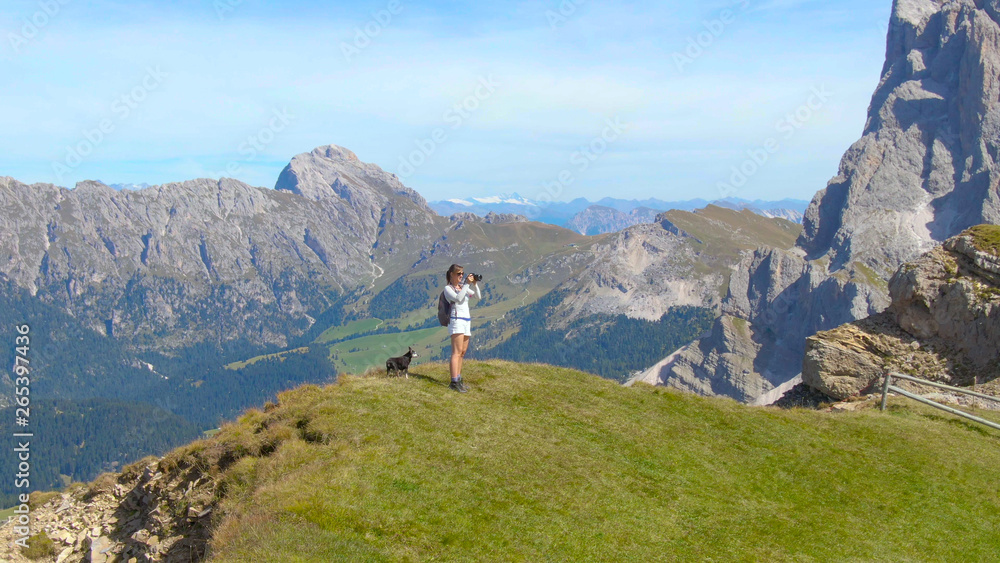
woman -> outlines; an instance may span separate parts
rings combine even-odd
[[[452,304],[451,311],[451,317],[448,327],[451,339],[452,353],[450,361],[451,382],[449,388],[463,393],[468,391],[463,382],[461,372],[463,359],[468,347],[471,336],[471,318],[469,308],[469,297],[474,296],[481,299],[478,283],[471,274],[465,279],[463,267],[453,263],[445,275],[449,285],[444,290],[446,299]]]

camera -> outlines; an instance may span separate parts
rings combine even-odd
[[[483,279],[483,275],[473,273],[472,276],[475,281],[480,281]]]

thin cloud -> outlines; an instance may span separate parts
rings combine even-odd
[[[811,125],[823,134],[800,136],[801,146],[789,147],[787,171],[776,166],[754,186],[755,195],[809,198],[834,173],[841,154],[860,132],[871,92],[877,83],[884,45],[876,35],[817,20],[804,28],[786,25],[789,13],[805,19],[819,3],[775,0],[755,6],[756,12],[729,27],[681,74],[671,60],[728,4],[585,2],[553,27],[546,13],[559,8],[560,2],[514,2],[446,9],[442,3],[409,3],[349,62],[342,50],[383,4],[295,2],[284,4],[245,1],[221,20],[208,2],[125,2],[73,3],[18,55],[7,49],[0,57],[8,80],[0,104],[17,110],[0,115],[0,173],[26,181],[56,182],[51,166],[105,119],[114,120],[115,130],[58,184],[70,185],[82,179],[159,183],[215,173],[238,159],[239,178],[255,185],[272,186],[283,164],[296,154],[330,142],[347,146],[361,157],[395,173],[401,158],[439,127],[450,136],[408,181],[430,199],[452,198],[455,186],[485,196],[498,187],[533,189],[567,166],[572,154],[599,134],[605,119],[619,117],[633,126],[572,188],[573,194],[599,199],[610,189],[667,198],[712,184],[731,156],[754,144],[814,83],[827,82],[841,85],[837,99]],[[276,108],[300,116],[248,162],[239,150],[245,140],[266,126]],[[159,66],[169,76],[121,121],[112,104],[140,86],[148,68]],[[445,113],[472,95],[479,80],[492,75],[501,86],[453,130]],[[845,22],[875,22],[889,7],[852,0],[843,4]],[[36,2],[14,2],[1,9],[0,21],[14,22],[38,7]]]

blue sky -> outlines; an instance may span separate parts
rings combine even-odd
[[[99,179],[108,183],[164,183],[202,177],[228,176],[269,188],[292,156],[335,143],[400,176],[429,200],[518,192],[528,198],[654,197],[667,200],[722,197],[810,199],[834,175],[843,152],[860,136],[883,63],[891,0],[748,0],[693,2],[498,1],[487,3],[396,0],[365,2],[228,0],[152,1],[12,0],[0,6],[0,67],[3,71],[0,176],[72,187],[78,180]]]

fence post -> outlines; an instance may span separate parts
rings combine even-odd
[[[885,378],[883,388],[881,407],[881,411],[885,411],[887,403],[887,395],[891,381],[891,376],[889,370],[885,374]]]

